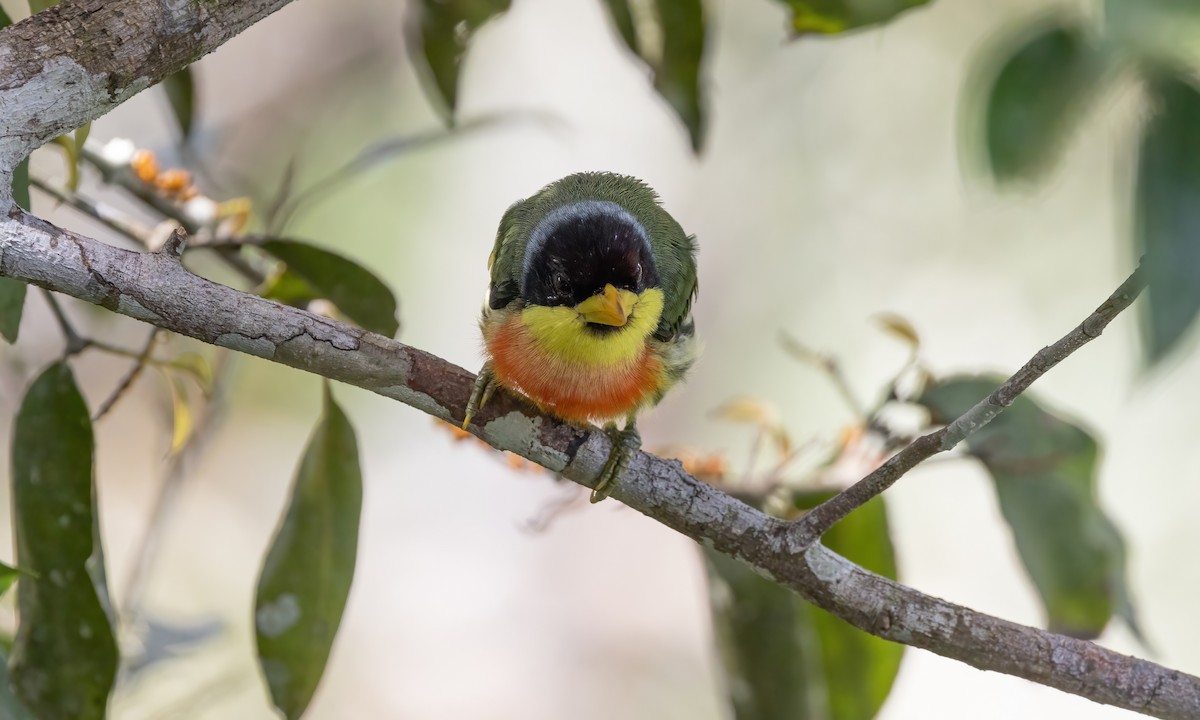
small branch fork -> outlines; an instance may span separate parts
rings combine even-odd
[[[796,551],[803,551],[850,513],[887,489],[914,467],[936,454],[950,450],[986,425],[1002,412],[1040,377],[1083,346],[1100,335],[1108,324],[1134,301],[1146,287],[1147,280],[1144,265],[1140,264],[1134,273],[1121,284],[1114,293],[1087,318],[1061,339],[1040,351],[993,392],[947,426],[918,438],[878,468],[848,488],[793,522],[789,530],[790,542]]]

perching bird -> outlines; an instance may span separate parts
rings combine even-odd
[[[490,294],[480,322],[488,359],[479,373],[465,414],[464,429],[498,385],[524,395],[545,412],[574,423],[604,422],[613,447],[591,497],[595,503],[607,496],[609,486],[623,472],[642,444],[635,424],[638,413],[658,403],[667,391],[682,379],[695,359],[694,324],[689,310],[697,291],[696,243],[661,206],[657,194],[638,179],[610,173],[589,172],[566,176],[510,207],[502,217],[489,263],[491,274]]]

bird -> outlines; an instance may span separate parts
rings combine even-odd
[[[683,380],[698,354],[692,306],[698,292],[697,243],[663,207],[657,192],[637,178],[608,172],[581,172],[564,177],[510,206],[502,216],[489,260],[490,282],[488,296],[479,321],[486,359],[476,379],[466,408],[463,430],[498,387],[525,397],[545,413],[574,424],[602,423],[611,441],[611,451],[590,496],[593,503],[603,500],[641,447],[637,415],[659,403],[667,392]]]

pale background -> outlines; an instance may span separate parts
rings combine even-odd
[[[647,445],[684,444],[744,457],[750,433],[715,421],[710,411],[733,395],[754,394],[777,403],[795,438],[833,438],[851,418],[823,377],[789,359],[776,342],[781,329],[840,357],[860,394],[869,398],[904,358],[904,350],[869,323],[878,311],[900,312],[921,330],[926,358],[937,370],[1010,370],[1085,317],[1129,272],[1133,255],[1124,239],[1132,126],[1141,110],[1127,88],[1106,97],[1043,190],[998,193],[964,169],[958,125],[970,63],[997,33],[1048,4],[1043,0],[940,0],[879,31],[839,39],[784,42],[784,6],[765,0],[710,2],[710,134],[703,158],[692,157],[685,134],[616,39],[596,0],[518,0],[513,10],[478,34],[461,80],[462,119],[518,110],[557,118],[520,120],[420,151],[363,175],[307,211],[292,233],[335,248],[376,270],[401,297],[402,340],[474,370],[480,362],[475,320],[486,285],[485,261],[499,216],[510,202],[569,172],[600,168],[640,176],[660,191],[669,210],[700,242],[701,297],[696,312],[706,351],[689,382],[642,422]],[[693,543],[613,502],[565,515],[540,535],[521,528],[548,504],[574,491],[539,474],[515,473],[489,451],[453,442],[423,414],[358,390],[337,388],[359,431],[366,485],[358,568],[344,623],[309,717],[425,720],[712,719],[725,717],[711,653],[703,572]],[[317,380],[260,360],[239,360],[230,417],[191,474],[150,581],[148,607],[159,618],[194,621],[220,617],[229,630],[186,661],[164,664],[114,707],[118,719],[272,717],[253,659],[250,611],[256,574],[320,399]],[[221,141],[210,162],[273,188],[289,156],[300,158],[300,179],[318,177],[374,140],[438,127],[403,46],[404,4],[393,0],[301,0],[263,22],[198,64],[203,141]],[[1200,674],[1200,635],[1193,613],[1200,583],[1196,433],[1199,423],[1200,355],[1189,354],[1148,377],[1140,369],[1132,313],[1036,385],[1041,397],[1089,423],[1106,441],[1099,493],[1130,545],[1131,581],[1156,661]],[[1043,620],[983,473],[967,462],[945,462],[915,471],[888,493],[903,582],[929,593],[1026,624]],[[164,388],[149,378],[98,429],[98,475],[110,573],[119,596],[169,441]],[[911,649],[882,718],[1113,718],[1130,714]],[[3,346],[0,429],[5,438],[24,380],[58,353],[61,342],[40,299],[31,302],[18,352]],[[150,90],[97,123],[93,134],[165,149],[172,136],[163,98]],[[73,364],[94,405],[107,393],[126,365],[90,355]],[[79,323],[134,344],[144,330],[72,304]],[[1116,623],[1100,641],[1120,651],[1145,654]],[[62,175],[53,154],[38,158],[39,172]],[[98,233],[67,210],[55,220]]]

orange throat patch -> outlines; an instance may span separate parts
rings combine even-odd
[[[643,342],[639,352],[631,359],[609,364],[577,362],[555,355],[542,345],[522,320],[520,313],[498,313],[483,324],[484,339],[494,372],[501,384],[526,396],[546,412],[572,422],[602,421],[622,418],[654,400],[667,385],[667,375],[661,358],[648,342]]]

